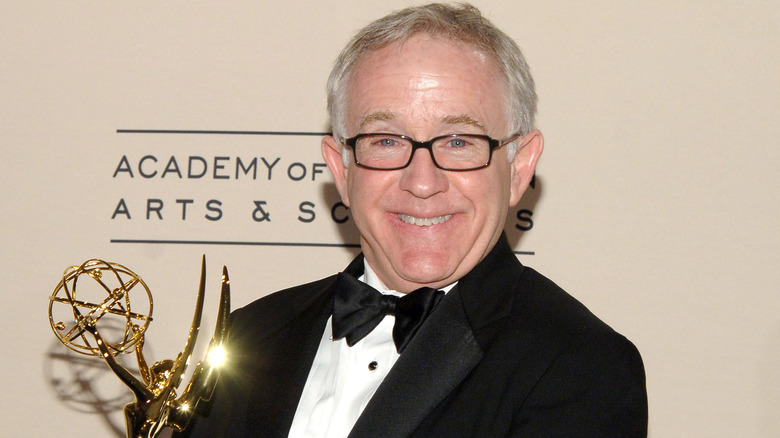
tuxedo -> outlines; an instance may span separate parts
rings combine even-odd
[[[644,370],[640,356],[633,344],[598,319],[579,302],[537,272],[519,263],[503,235],[491,252],[444,297],[407,346],[358,419],[349,436],[355,438],[416,437],[645,437],[647,432],[647,404]],[[261,298],[232,314],[228,366],[223,370],[217,390],[190,432],[192,437],[286,437],[288,433],[324,329],[333,309],[336,275]],[[359,278],[363,270],[363,258],[359,255],[344,272]]]

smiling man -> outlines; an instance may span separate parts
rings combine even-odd
[[[389,45],[366,54],[352,67],[343,114],[346,135],[368,133],[404,135],[411,139],[382,136],[356,137],[352,151],[343,148],[344,141],[330,136],[323,141],[323,153],[345,204],[350,206],[361,236],[361,246],[368,263],[389,288],[407,293],[422,286],[440,288],[453,283],[466,274],[484,258],[500,238],[509,206],[517,203],[530,180],[542,149],[542,136],[538,131],[520,132],[511,124],[506,103],[507,85],[495,61],[470,44],[417,33],[401,43]],[[426,140],[440,138],[429,151],[412,149],[410,139]],[[367,169],[363,165],[386,168],[385,149],[392,149],[392,170]],[[518,143],[524,146],[510,160],[509,153]],[[497,148],[492,151],[487,137],[499,139]],[[461,164],[479,168],[488,163],[483,169],[461,170]],[[465,149],[474,149],[469,156],[460,157]],[[350,152],[359,159],[351,166]],[[370,155],[362,161],[360,155],[363,150]],[[464,133],[463,138],[445,136]],[[342,161],[343,150],[347,150],[347,159]]]
[[[374,22],[359,32],[337,59],[327,87],[333,134],[322,140],[322,152],[344,203],[349,206],[361,236],[362,254],[338,275],[273,294],[233,313],[230,346],[232,367],[226,370],[208,411],[195,425],[192,436],[259,437],[646,437],[647,407],[643,365],[635,347],[553,283],[517,261],[502,231],[509,208],[517,203],[530,182],[543,148],[543,135],[533,127],[536,97],[527,65],[515,43],[469,6],[435,4],[406,9]]]

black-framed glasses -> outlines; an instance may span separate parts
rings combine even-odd
[[[434,165],[440,169],[452,171],[465,171],[481,169],[490,165],[493,151],[515,140],[519,135],[513,136],[505,140],[497,140],[485,135],[469,134],[454,134],[439,136],[424,142],[420,142],[403,135],[384,133],[362,133],[343,141],[353,150],[356,163],[360,167],[377,170],[398,170],[409,166],[417,149],[427,149],[431,155]]]

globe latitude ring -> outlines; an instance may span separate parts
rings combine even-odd
[[[50,297],[49,310],[49,318],[52,329],[60,342],[72,350],[81,354],[99,356],[101,354],[92,337],[86,330],[87,325],[101,326],[101,331],[113,334],[106,339],[106,344],[113,353],[124,352],[143,340],[144,334],[152,319],[153,302],[151,292],[143,280],[131,270],[119,264],[91,258],[79,266],[71,266],[65,271],[61,280]]]

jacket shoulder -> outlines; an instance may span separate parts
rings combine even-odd
[[[506,386],[516,388],[518,394],[524,394],[515,417],[513,426],[530,436],[564,436],[576,429],[576,436],[646,436],[647,412],[646,379],[641,357],[634,344],[593,314],[588,308],[549,279],[530,268],[524,267],[513,291],[514,296],[511,314],[503,329],[488,353],[493,357],[516,357],[514,369],[507,378]],[[505,361],[504,365],[512,370],[513,366]]]
[[[334,275],[319,280],[281,290],[260,298],[236,310],[231,313],[231,337],[238,336],[249,331],[254,337],[259,333],[272,333],[294,319],[304,311],[312,306],[317,305],[318,301],[327,302],[327,297],[332,291],[338,276]]]
[[[566,418],[579,427],[582,436],[646,436],[647,412],[646,380],[641,356],[634,344],[597,317],[581,303],[547,278],[527,267],[516,291],[521,296],[517,320],[537,346],[546,345],[547,351],[537,356],[538,362],[530,361],[537,372],[537,383],[524,404],[532,411],[544,414],[529,417],[520,415],[517,422],[525,423],[529,431],[538,426],[542,432],[549,420]],[[564,409],[553,409],[552,406],[564,406]]]
[[[597,337],[618,335],[613,329],[590,311],[587,307],[548,278],[531,268],[524,267],[514,291],[514,303],[512,312],[515,321],[524,322],[542,330],[550,336],[566,339],[595,336]]]

